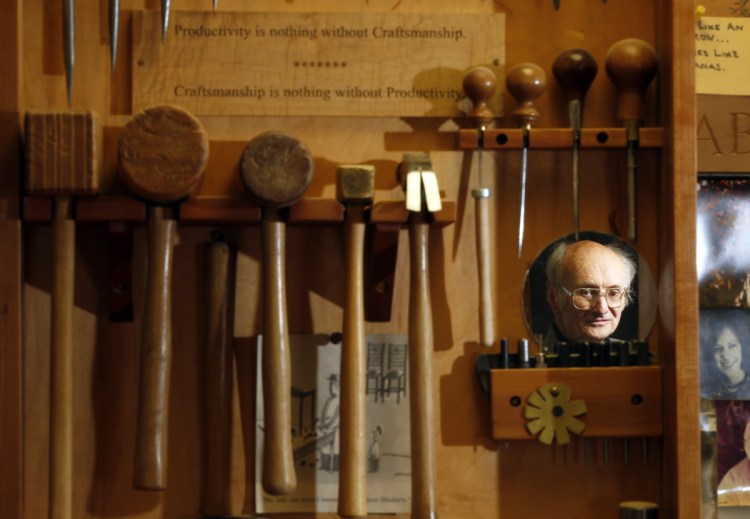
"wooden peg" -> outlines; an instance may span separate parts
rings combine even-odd
[[[605,60],[605,70],[618,91],[618,117],[624,121],[639,121],[644,119],[644,104],[645,92],[655,76],[658,69],[658,60],[654,49],[645,41],[633,37],[619,41],[610,47]]]
[[[477,66],[469,70],[465,75],[463,79],[463,89],[467,96],[472,101],[472,108],[466,115],[475,120],[478,125],[487,124],[493,119],[494,115],[488,105],[489,100],[496,91],[497,83],[497,78],[493,71],[486,67],[482,66]]]
[[[584,49],[580,48],[572,48],[564,51],[559,54],[554,61],[552,67],[553,75],[560,85],[568,102],[573,101],[578,101],[582,103],[589,88],[596,76],[598,71],[598,65],[591,53]]]
[[[529,126],[538,119],[540,114],[534,105],[534,101],[544,92],[547,82],[546,74],[542,68],[535,64],[526,62],[518,64],[511,68],[506,75],[506,87],[511,96],[517,101],[518,107],[512,112],[512,116],[519,126]]]

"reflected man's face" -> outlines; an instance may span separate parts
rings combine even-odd
[[[571,291],[580,288],[593,288],[603,290],[609,288],[629,288],[628,269],[619,256],[608,248],[598,243],[589,241],[581,241],[570,245],[566,251],[563,259],[562,286]],[[619,324],[626,302],[617,308],[611,308],[604,297],[600,297],[594,301],[591,308],[584,310],[575,308],[571,297],[565,294],[559,286],[549,285],[548,290],[548,300],[558,327],[569,341],[578,342],[604,340],[614,333]]]

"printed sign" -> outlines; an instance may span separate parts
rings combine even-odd
[[[462,80],[467,70],[480,64],[495,70],[500,83],[505,57],[504,14],[414,13],[327,13],[173,12],[166,41],[162,43],[159,11],[135,12],[133,54],[133,110],[160,103],[177,104],[197,114],[210,115],[277,115],[437,117],[463,116],[458,104],[464,99]],[[495,114],[502,114],[500,87],[489,103]]]

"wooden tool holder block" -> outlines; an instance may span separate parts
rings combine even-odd
[[[581,128],[581,149],[625,149],[627,145],[627,138],[625,128]],[[532,128],[529,133],[529,149],[573,149],[573,131],[568,128]],[[523,132],[519,129],[495,129],[484,130],[484,149],[494,151],[519,149],[523,148]],[[661,148],[664,143],[663,128],[641,128],[639,132],[639,148]],[[458,148],[463,149],[476,149],[478,141],[478,130],[459,130],[458,135]]]
[[[132,239],[132,225],[144,225],[146,220],[146,203],[130,197],[120,196],[103,196],[99,197],[82,197],[75,200],[74,218],[78,223],[109,224],[110,256],[110,318],[115,322],[126,322],[133,319],[133,307],[131,284],[132,246],[127,245]],[[367,248],[368,254],[365,269],[365,319],[369,322],[390,322],[398,245],[399,232],[407,223],[408,213],[402,201],[382,201],[374,204],[369,210]],[[261,208],[244,198],[197,198],[188,200],[175,209],[180,226],[238,226],[257,225],[261,220]],[[310,226],[343,226],[345,207],[335,199],[303,198],[288,208],[287,222],[291,225]],[[48,223],[52,217],[52,201],[49,197],[28,196],[23,198],[23,220],[29,223]],[[440,228],[455,222],[456,206],[454,201],[443,201],[441,210],[433,214],[434,224]]]
[[[572,368],[561,369],[543,368],[491,370],[491,395],[492,437],[499,440],[529,440],[535,438],[527,430],[523,412],[528,396],[538,388],[549,383],[561,383],[571,387],[571,400],[581,400],[586,403],[587,414],[577,417],[586,424],[581,436],[585,437],[660,437],[663,431],[662,416],[661,368],[657,366],[648,367]]]

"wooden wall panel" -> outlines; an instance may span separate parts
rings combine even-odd
[[[21,264],[22,240],[18,195],[21,163],[18,142],[19,112],[20,102],[18,93],[20,63],[19,56],[20,31],[19,26],[20,8],[14,3],[3,6],[4,15],[0,21],[0,48],[4,49],[0,54],[0,69],[4,70],[0,78],[0,155],[2,166],[0,173],[0,252],[0,359],[0,457],[3,461],[0,465],[0,516],[10,519],[20,519],[22,512],[23,474],[23,445],[24,439],[22,379],[23,375],[22,316],[20,301],[22,283]]]
[[[444,197],[457,202],[456,222],[431,233],[430,261],[435,334],[434,361],[439,512],[449,518],[614,517],[618,501],[628,499],[660,500],[676,517],[693,517],[692,487],[677,475],[693,466],[693,457],[678,461],[674,443],[663,449],[659,441],[650,441],[648,462],[642,460],[639,442],[632,441],[627,465],[621,440],[611,440],[609,462],[604,464],[603,442],[579,443],[565,449],[533,443],[501,443],[490,439],[489,404],[480,394],[474,376],[474,360],[485,351],[478,344],[477,301],[473,199],[475,155],[454,149],[453,132],[468,123],[456,120],[325,117],[201,117],[214,149],[237,149],[263,130],[284,129],[306,143],[315,158],[316,173],[308,197],[335,197],[335,166],[341,163],[376,162],[378,200],[401,199],[394,171],[404,152],[430,151]],[[506,12],[507,65],[532,60],[547,69],[548,90],[538,101],[540,127],[566,127],[567,113],[562,93],[551,77],[550,66],[558,52],[573,46],[588,47],[599,63],[599,73],[586,100],[584,126],[618,127],[614,90],[603,69],[608,46],[625,37],[640,37],[656,45],[664,68],[646,97],[646,126],[669,126],[669,137],[680,141],[680,149],[642,150],[639,156],[639,247],[661,285],[665,311],[650,338],[653,350],[666,350],[668,394],[684,401],[665,420],[674,430],[695,405],[686,374],[677,376],[677,367],[694,359],[681,348],[691,345],[691,302],[672,308],[674,290],[691,291],[691,238],[679,229],[692,210],[686,180],[673,178],[673,171],[690,171],[689,110],[675,120],[670,95],[682,101],[691,93],[684,66],[673,65],[684,52],[671,43],[690,28],[685,7],[674,22],[667,22],[675,5],[658,12],[650,0],[619,2],[563,0],[557,12],[552,1],[416,0],[393,2],[315,0],[310,2],[219,0],[219,10],[267,11]],[[175,328],[170,435],[169,489],[162,494],[135,491],[131,487],[137,393],[138,335],[142,305],[144,229],[135,225],[134,277],[135,322],[114,324],[107,320],[107,227],[92,224],[79,229],[76,295],[75,517],[177,518],[194,515],[199,508],[202,478],[200,391],[202,261],[198,249],[209,239],[210,227],[182,227],[175,264]],[[484,165],[496,172],[491,181],[494,225],[496,329],[512,341],[527,334],[520,311],[521,288],[528,265],[547,243],[572,231],[570,151],[537,151],[530,153],[527,226],[523,256],[516,257],[520,151],[487,153]],[[49,229],[44,224],[25,225],[24,349],[24,519],[47,514],[48,387]],[[115,177],[116,137],[129,118],[129,31],[132,11],[159,8],[159,1],[123,0],[119,63],[114,75],[110,74],[105,0],[79,5],[74,107],[96,110],[104,128],[102,189],[109,194],[124,193]],[[259,230],[255,227],[223,229],[238,248],[235,342],[237,365],[232,496],[235,513],[253,511],[253,414],[254,382],[253,337],[259,333]],[[343,290],[343,235],[339,226],[291,227],[287,240],[291,333],[330,333],[341,329]],[[59,1],[24,0],[20,25],[20,96],[22,109],[65,108],[65,88],[59,45]],[[623,233],[625,218],[625,152],[584,150],[581,160],[582,229]],[[407,332],[408,266],[406,233],[401,233],[391,322],[367,325],[367,332]],[[200,197],[236,194],[235,170],[239,156],[212,157]],[[173,10],[211,10],[210,0],[172,0]],[[693,438],[688,426],[667,440]],[[497,126],[514,127],[508,117],[497,120]],[[516,104],[506,95],[506,112]]]

